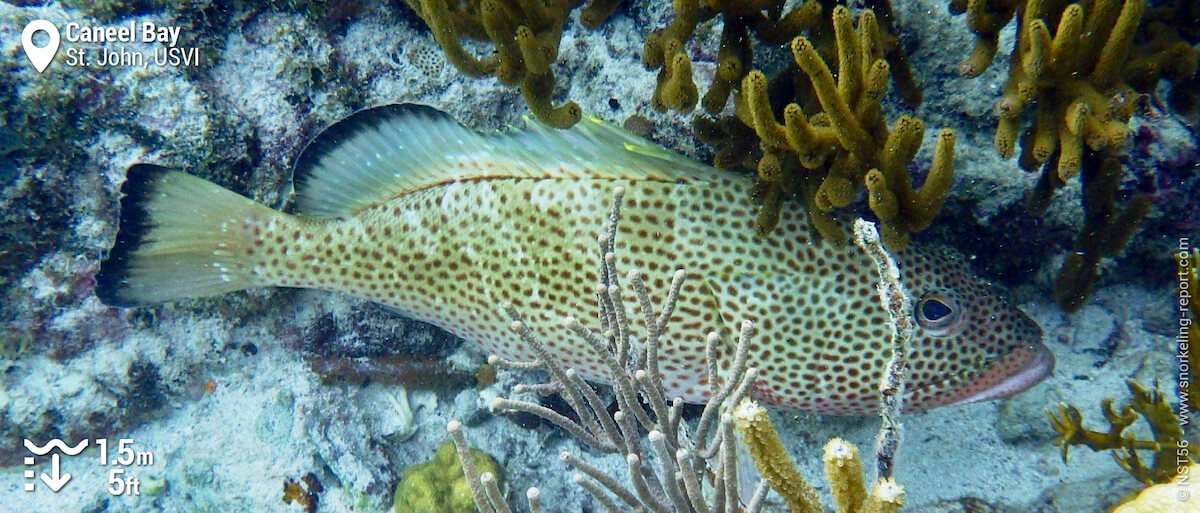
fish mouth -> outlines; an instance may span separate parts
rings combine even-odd
[[[1055,358],[1049,349],[1039,341],[1018,349],[1010,356],[1007,362],[994,365],[978,377],[975,385],[963,391],[964,396],[947,404],[965,404],[1007,397],[1020,393],[1034,386],[1051,374],[1055,366]]]

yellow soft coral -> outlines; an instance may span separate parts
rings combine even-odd
[[[1119,255],[1152,207],[1149,196],[1137,195],[1120,207],[1115,201],[1125,173],[1120,160],[1128,147],[1127,124],[1144,97],[1154,97],[1161,79],[1175,83],[1175,89],[1193,90],[1185,85],[1195,77],[1200,55],[1181,34],[1186,33],[1186,5],[1136,0],[951,0],[951,13],[966,13],[966,22],[978,38],[974,53],[959,69],[969,77],[980,74],[996,54],[998,32],[1016,17],[1016,38],[1003,95],[996,105],[997,126],[993,146],[1004,159],[1019,154],[1018,164],[1025,170],[1042,174],[1028,201],[1029,212],[1036,217],[1045,214],[1056,191],[1077,176],[1082,182],[1085,223],[1055,280],[1055,299],[1064,310],[1075,311],[1084,304],[1098,278],[1101,260]],[[1186,103],[1186,94],[1173,96],[1175,103]]]
[[[732,413],[736,428],[741,434],[759,472],[785,501],[790,513],[819,513],[823,511],[817,492],[800,473],[796,464],[779,438],[776,430],[765,409],[752,400],[744,400]],[[891,478],[879,479],[868,494],[864,482],[862,465],[856,446],[845,440],[836,437],[825,445],[823,459],[826,475],[830,482],[838,513],[895,513],[905,504],[905,490]]]
[[[462,2],[445,2],[441,0],[404,0],[430,28],[449,61],[462,72],[471,76],[495,75],[499,81],[507,85],[518,85],[532,113],[541,121],[559,128],[569,128],[581,118],[582,108],[571,100],[557,107],[551,103],[555,80],[550,64],[557,58],[560,39],[571,12],[583,2],[570,1],[526,2],[514,0],[470,0]],[[619,5],[622,0],[592,0],[582,9],[581,20],[587,28],[597,28]],[[477,57],[469,53],[459,41],[464,38],[489,41],[495,45],[496,54]]]
[[[746,2],[739,0],[673,0],[675,17],[672,23],[646,37],[643,53],[643,63],[647,69],[659,69],[658,84],[652,98],[652,106],[661,112],[668,109],[684,112],[693,110],[697,101],[698,92],[691,75],[691,61],[685,47],[700,24],[719,18],[723,20],[720,45],[717,57],[717,70],[709,90],[703,95],[702,106],[711,114],[716,114],[724,108],[730,94],[752,65],[753,55],[751,33],[767,44],[779,44],[814,26],[819,18],[821,7],[819,0],[809,0],[784,12],[784,1],[772,0]]]
[[[1194,464],[1186,468],[1171,482],[1151,486],[1142,491],[1136,498],[1115,508],[1111,513],[1193,513],[1200,510],[1200,464]]]
[[[882,99],[889,83],[890,67],[884,56],[884,44],[875,12],[864,9],[855,30],[849,10],[842,6],[834,8],[831,17],[837,54],[835,75],[808,37],[796,37],[791,44],[793,59],[810,84],[818,103],[809,107],[793,102],[783,107],[781,124],[776,118],[766,76],[755,69],[744,77],[736,114],[758,134],[763,155],[757,166],[764,199],[759,219],[759,231],[768,232],[778,219],[778,201],[796,191],[808,207],[810,222],[826,240],[836,243],[844,240],[844,230],[833,221],[833,212],[852,203],[866,188],[870,207],[879,219],[888,247],[904,247],[910,234],[929,227],[952,183],[954,132],[947,129],[939,133],[931,168],[921,189],[915,188],[908,167],[921,145],[925,127],[921,120],[902,115],[890,129],[881,111]]]

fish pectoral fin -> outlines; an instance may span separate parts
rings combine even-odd
[[[734,334],[729,343],[731,351],[736,344],[736,336],[737,328],[743,320],[757,321],[757,319],[746,319],[740,318],[741,314],[723,309],[721,305],[719,290],[726,290],[730,284],[743,293],[739,294],[737,304],[744,304],[744,299],[754,296],[746,291],[757,288],[765,289],[767,283],[778,279],[781,273],[773,272],[743,272],[730,274],[722,273],[708,273],[699,277],[699,283],[700,292],[703,296],[710,299],[713,314],[721,320],[722,335]]]
[[[308,144],[297,159],[292,176],[299,213],[320,217],[343,217],[398,196],[437,185],[470,180],[503,179],[579,178],[662,181],[676,183],[696,183],[722,179],[720,172],[594,117],[585,118],[568,130],[557,129],[532,121],[524,131],[504,133],[479,133],[458,123],[453,117],[432,107],[415,104],[393,104],[361,110],[329,126]]]
[[[727,315],[723,308],[714,282],[721,281],[718,276],[706,274],[700,276],[698,286],[700,295],[708,299],[705,303],[710,305],[710,311],[716,319],[720,319],[719,325],[710,327],[717,330],[721,336],[722,343],[727,354],[732,354],[736,349],[736,336],[730,336],[738,331],[732,327],[741,320],[735,319],[732,314]]]

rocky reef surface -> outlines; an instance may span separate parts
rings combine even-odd
[[[0,275],[0,510],[15,512],[178,511],[299,511],[303,505],[284,502],[285,482],[321,482],[317,512],[390,510],[393,490],[404,468],[430,459],[452,417],[464,421],[472,444],[486,449],[504,469],[512,491],[538,485],[557,511],[582,511],[585,495],[570,484],[556,455],[566,446],[579,453],[578,442],[541,423],[491,415],[484,405],[528,377],[504,370],[494,383],[429,390],[395,381],[351,377],[331,382],[321,362],[415,354],[448,359],[460,375],[472,375],[487,355],[433,327],[406,320],[375,306],[327,293],[266,289],[134,310],[107,308],[93,294],[98,265],[116,234],[118,194],[127,166],[150,161],[187,170],[278,208],[288,200],[290,164],[307,141],[328,123],[367,105],[419,101],[447,111],[467,125],[489,130],[522,124],[526,109],[518,91],[489,78],[467,78],[446,62],[430,31],[406,6],[360,2],[189,3],[167,6],[154,2],[0,6],[0,111]],[[1172,386],[1177,366],[1171,350],[1176,329],[1172,253],[1182,235],[1200,240],[1199,182],[1195,133],[1171,114],[1134,116],[1125,190],[1152,193],[1156,207],[1122,257],[1105,261],[1099,289],[1079,312],[1065,315],[1050,298],[1052,279],[1082,221],[1078,183],[1062,188],[1047,215],[1037,220],[1024,213],[1023,200],[1038,178],[992,152],[993,107],[1004,83],[1004,64],[968,80],[955,71],[974,39],[939,0],[898,4],[896,22],[925,101],[915,112],[932,128],[950,127],[959,132],[954,187],[934,226],[915,239],[947,242],[972,255],[981,276],[1012,286],[1021,306],[1042,326],[1059,365],[1047,381],[1014,398],[909,415],[897,478],[906,485],[911,511],[1098,511],[1140,486],[1105,455],[1077,449],[1062,463],[1045,411],[1063,399],[1078,405],[1092,425],[1104,425],[1097,406],[1104,397],[1123,397],[1126,377]],[[656,74],[639,60],[647,27],[663,27],[672,15],[667,2],[628,1],[598,30],[582,30],[577,14],[568,22],[555,64],[559,96],[577,101],[585,113],[620,122],[636,114],[648,118],[651,138],[686,154],[706,159],[712,150],[696,140],[689,116],[650,109]],[[197,48],[200,62],[191,66],[69,67],[63,51],[44,73],[34,71],[17,45],[26,22],[36,19],[110,25],[147,22],[181,27],[180,47]],[[25,492],[24,440],[130,439],[155,457],[153,465],[127,468],[143,483],[140,497],[110,495],[109,467],[96,464],[93,450],[62,462],[74,479],[62,490]],[[806,475],[819,476],[819,447],[835,435],[869,448],[878,420],[772,414]],[[914,167],[928,169],[936,130],[928,130]],[[718,23],[695,34],[699,45],[711,47],[721,29]],[[698,81],[711,80],[716,66],[700,59],[693,68]],[[596,463],[621,476],[625,462],[610,456]],[[1012,49],[1012,26],[1001,34],[1001,53]],[[889,98],[887,114],[911,111]],[[154,45],[129,42],[128,49],[149,53]]]

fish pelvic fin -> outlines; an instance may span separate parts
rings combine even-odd
[[[208,181],[185,173],[150,164],[136,164],[127,170],[122,192],[119,230],[115,242],[97,276],[96,295],[109,306],[134,307],[187,298],[204,297],[259,286],[247,255],[253,251],[255,227],[269,219],[283,215],[238,194]]]

